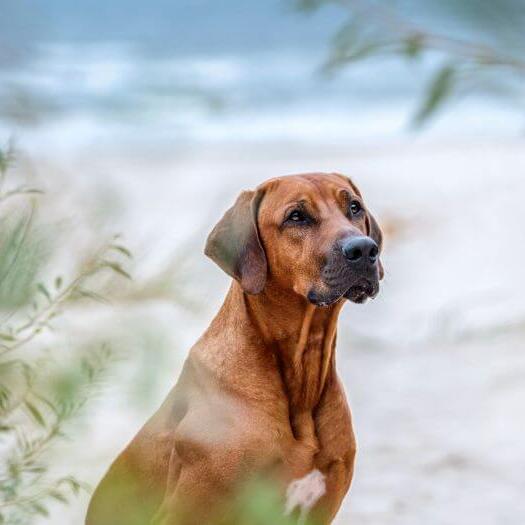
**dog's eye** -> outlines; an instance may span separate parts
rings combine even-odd
[[[302,224],[302,225],[307,224],[311,222],[311,219],[304,211],[300,210],[293,210],[288,216],[286,220],[287,223]]]
[[[362,210],[362,207],[359,201],[352,201],[350,205],[350,211],[352,216],[358,215]]]

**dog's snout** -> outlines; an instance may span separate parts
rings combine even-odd
[[[342,245],[342,250],[345,257],[350,263],[358,263],[373,264],[377,261],[379,252],[378,246],[374,240],[369,237],[363,236],[343,240]]]

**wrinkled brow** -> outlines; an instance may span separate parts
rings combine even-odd
[[[346,189],[338,189],[336,193],[336,197],[338,201],[339,201],[344,205],[348,205],[352,197],[352,195],[350,191]]]
[[[285,210],[286,212],[290,211],[294,208],[299,208],[306,211],[316,210],[317,206],[315,206],[309,198],[300,197],[289,201],[285,206]]]
[[[342,211],[346,214],[352,200],[355,199],[362,200],[358,194],[354,194],[350,191],[346,189],[339,189],[336,193],[336,198],[338,203],[341,207]]]

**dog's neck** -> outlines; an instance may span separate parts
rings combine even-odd
[[[318,445],[315,417],[316,410],[329,388],[337,379],[335,373],[335,348],[337,320],[343,304],[342,300],[331,306],[322,308],[316,307],[298,295],[268,283],[263,291],[255,296],[246,294],[238,282],[234,281],[222,307],[203,337],[209,342],[202,347],[207,350],[193,355],[203,366],[201,370],[212,370],[217,380],[223,382],[233,374],[236,379],[234,384],[226,385],[238,394],[247,396],[264,405],[264,401],[270,401],[271,410],[286,408],[294,436],[311,450],[316,450]],[[214,338],[224,342],[224,336],[233,343],[222,348],[220,353],[215,351]],[[274,388],[264,381],[279,379]],[[239,341],[244,341],[245,346],[238,346]],[[281,396],[282,392],[286,397],[286,403]],[[258,379],[254,383],[254,373]]]
[[[344,301],[339,301],[332,306],[322,308],[314,306],[305,299],[292,292],[288,292],[268,284],[263,292],[257,295],[245,295],[235,282],[233,294],[242,294],[246,314],[250,322],[255,328],[264,344],[274,355],[289,400],[292,422],[296,428],[297,434],[310,433],[309,424],[312,412],[319,402],[327,382],[333,379],[335,365],[335,343],[338,316]]]

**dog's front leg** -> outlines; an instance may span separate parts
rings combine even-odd
[[[144,431],[139,434],[116,460],[97,488],[90,503],[86,519],[86,525],[148,525],[162,501],[165,490],[168,470],[167,466],[173,446],[173,437],[169,434],[152,435]]]
[[[334,374],[330,379],[317,411],[315,423],[320,446],[319,451],[315,458],[315,466],[325,475],[326,487],[326,492],[314,509],[313,514],[318,517],[318,523],[323,524],[331,523],[340,507],[343,499],[349,489],[353,476],[356,451],[356,442],[352,424],[351,415],[343,388],[338,377]]]

